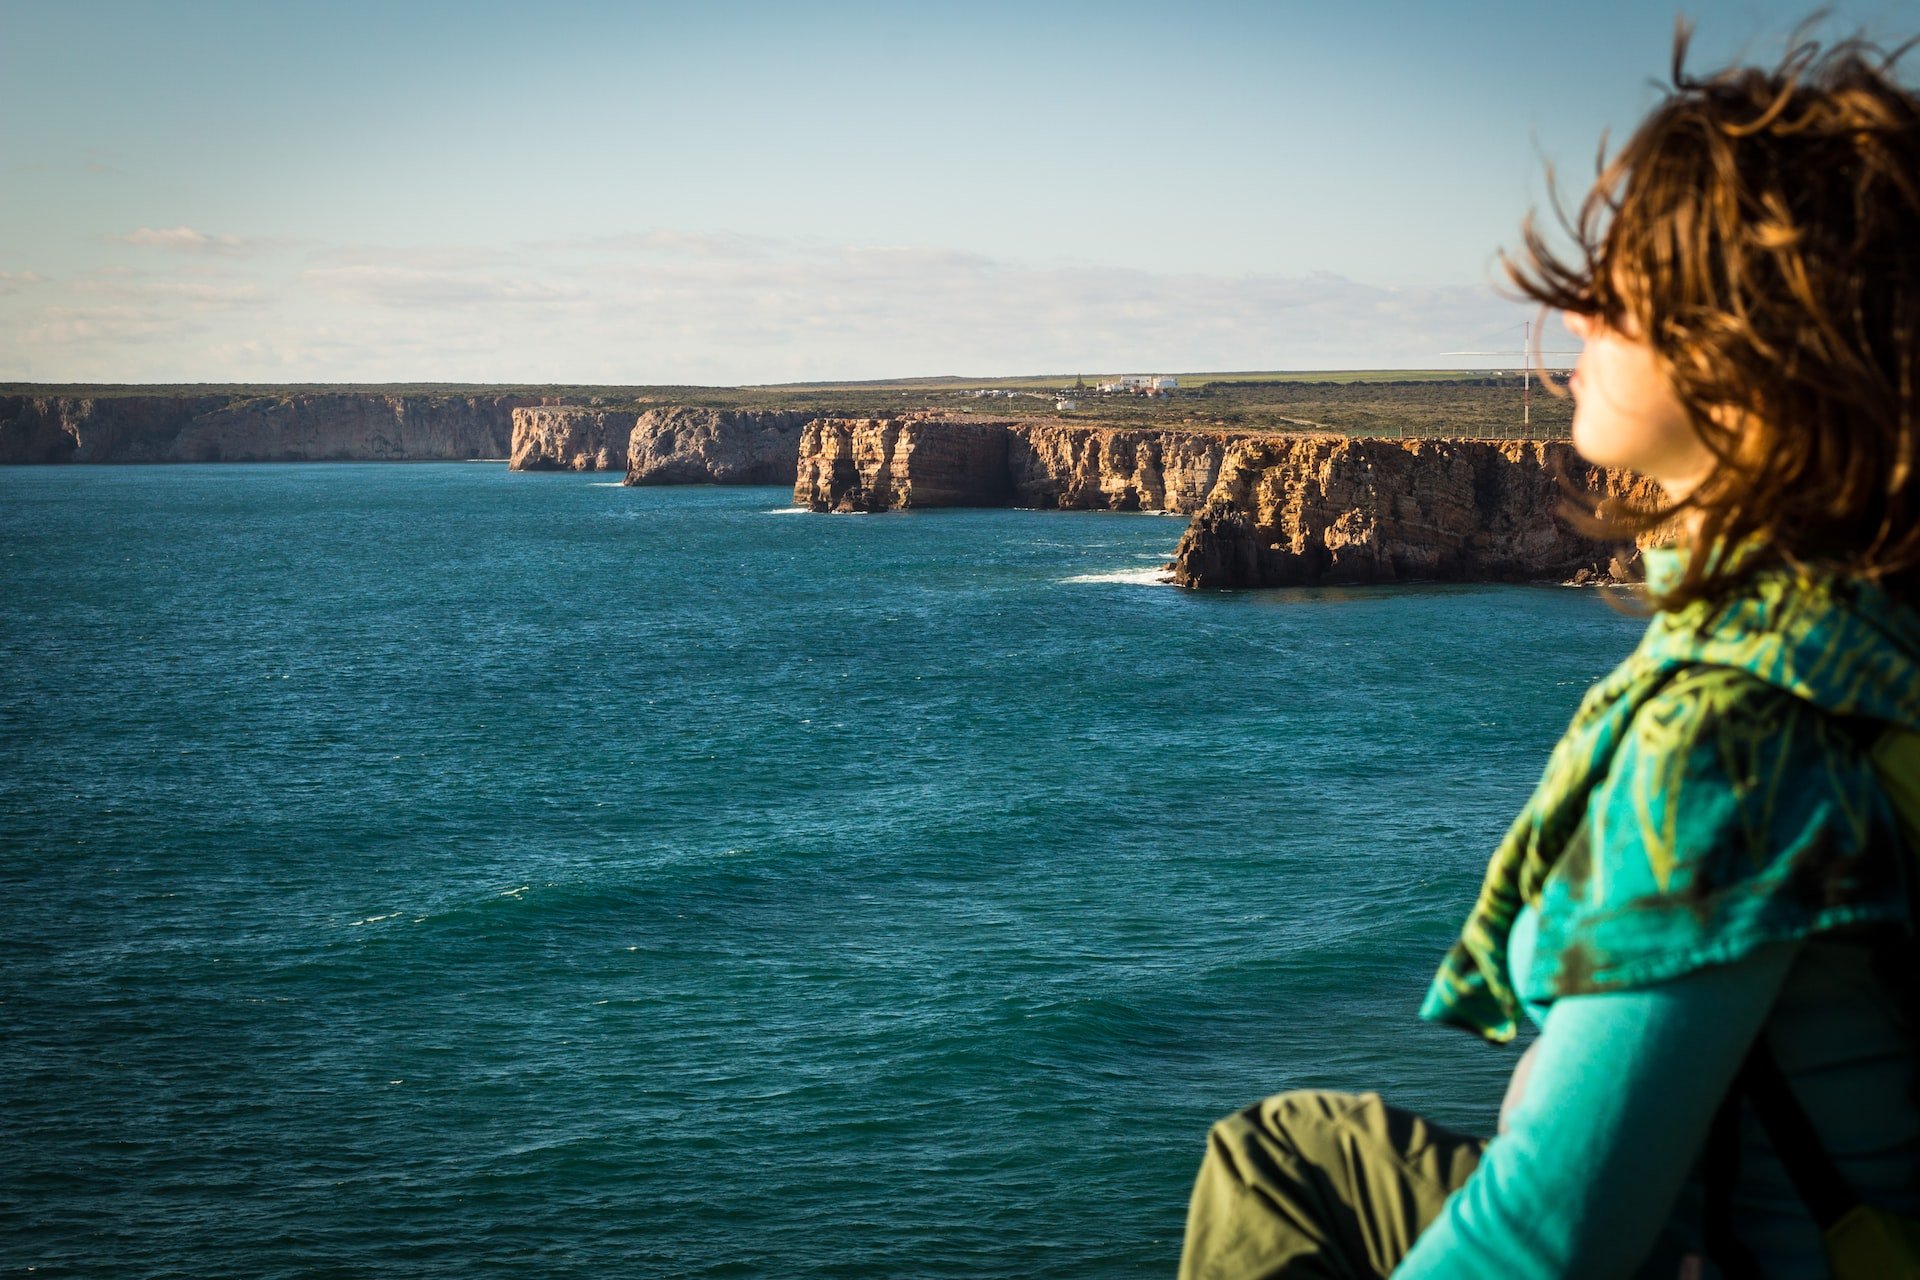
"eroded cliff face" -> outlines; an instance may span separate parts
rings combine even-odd
[[[921,417],[875,419],[818,419],[807,425],[800,437],[794,503],[816,511],[867,512],[914,507],[1011,506],[1013,491],[1009,470],[1010,423],[943,420]]]
[[[627,446],[627,485],[655,485],[697,483],[730,484],[795,484],[802,432],[814,415],[796,411],[732,411],[707,408],[671,407],[645,411],[634,423]]]
[[[1105,428],[1047,420],[990,421],[918,415],[892,419],[821,419],[801,437],[795,503],[819,511],[879,510],[927,506],[1009,506],[1079,509],[1197,511],[1214,485],[1230,437],[1220,434]]]
[[[1171,564],[1174,580],[1192,588],[1418,581],[1604,580],[1613,575],[1615,547],[1580,534],[1559,517],[1561,472],[1586,492],[1651,499],[1646,482],[1585,465],[1565,442],[1361,439],[1326,434],[1254,435],[1103,428],[1055,421],[988,422],[921,417],[897,419],[822,419],[802,434],[794,502],[817,511],[872,511],[925,506],[1019,506],[1164,511],[1194,515]]]
[[[1231,438],[1226,434],[1101,428],[1062,423],[1021,423],[1010,427],[1009,458],[1015,506],[1081,509],[1154,510],[1186,514],[1203,506],[1215,484]]]
[[[470,396],[386,395],[344,392],[276,395],[69,397],[0,396],[0,463],[381,460],[448,460],[507,457],[515,408],[540,402],[533,396]]]
[[[0,463],[56,463],[160,460],[172,444],[199,417],[225,409],[231,402],[231,396],[134,395],[101,399],[61,396],[0,396]]]
[[[613,412],[578,406],[533,406],[513,409],[511,419],[512,426],[510,464],[512,470],[624,471],[628,464],[628,448],[638,415],[634,412]]]
[[[1562,472],[1585,491],[1648,500],[1647,482],[1584,464],[1566,442],[1347,439],[1315,436],[1272,436],[1238,441],[1228,450],[1215,488],[1186,531],[1172,561],[1173,580],[1191,588],[1425,581],[1588,580],[1606,577],[1616,548],[1575,531],[1559,515]]]

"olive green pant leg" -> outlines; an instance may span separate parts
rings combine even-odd
[[[1414,1114],[1386,1106],[1378,1096],[1302,1091],[1277,1095],[1214,1125],[1193,1194],[1179,1274],[1182,1280],[1253,1280],[1257,1277],[1350,1280],[1387,1276],[1410,1249],[1416,1236],[1437,1217],[1446,1198],[1464,1183],[1477,1165],[1486,1141],[1432,1125]]]

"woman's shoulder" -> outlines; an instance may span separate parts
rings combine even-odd
[[[1904,918],[1906,899],[1889,812],[1873,770],[1869,727],[1823,709],[1745,669],[1700,664],[1679,669],[1635,711],[1607,770],[1590,795],[1583,822],[1542,892],[1540,945],[1526,987],[1556,995],[1631,987],[1737,958],[1766,942],[1804,938],[1850,924]]]
[[[1736,833],[1758,848],[1788,833],[1777,829],[1779,822],[1790,821],[1813,795],[1864,803],[1844,805],[1832,816],[1851,819],[1864,837],[1865,805],[1875,788],[1871,752],[1879,725],[1829,710],[1746,669],[1698,664],[1680,668],[1637,708],[1589,809],[1589,820],[1603,821],[1633,812],[1658,813],[1677,835],[1728,837]],[[1717,830],[1733,810],[1744,817],[1738,833]],[[1687,851],[1661,848],[1657,852],[1679,856]],[[1665,827],[1644,833],[1659,838]]]
[[[1633,744],[1643,749],[1659,749],[1669,744],[1677,733],[1690,740],[1707,733],[1773,732],[1790,725],[1824,729],[1834,717],[1809,701],[1747,669],[1726,665],[1697,664],[1680,667],[1639,707],[1631,723]]]

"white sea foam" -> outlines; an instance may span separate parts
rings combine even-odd
[[[589,482],[589,487],[626,487],[623,482]]]
[[[1141,585],[1167,585],[1172,583],[1171,571],[1159,566],[1070,576],[1061,581],[1068,583],[1095,583]]]
[[[763,513],[773,515],[806,514],[811,514],[811,509],[807,507],[795,506],[783,507],[785,508],[770,509]]]

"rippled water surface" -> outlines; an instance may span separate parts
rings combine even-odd
[[[1487,1125],[1509,1057],[1413,1018],[1427,977],[1472,897],[1482,865],[1584,687],[1629,648],[1639,625],[1583,591],[1504,587],[1188,595],[1150,581],[1183,527],[1161,516],[988,511],[831,518],[792,513],[780,489],[623,489],[600,478],[453,465],[4,469],[0,483],[0,1272],[48,1275],[1099,1276],[1169,1274],[1206,1123],[1282,1087],[1373,1088],[1456,1124]]]

